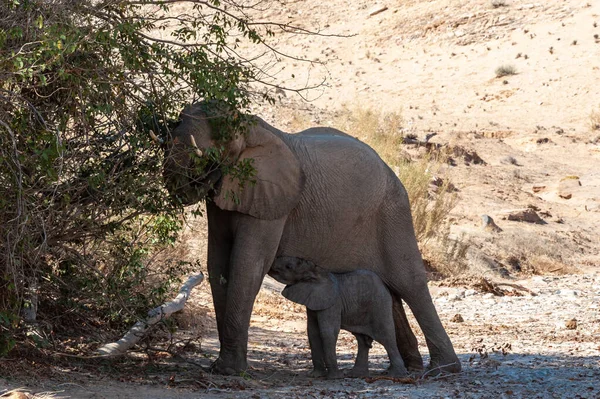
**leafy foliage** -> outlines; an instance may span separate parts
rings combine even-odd
[[[241,39],[260,44],[262,35],[273,34],[265,25],[250,25],[240,5],[213,0],[187,2],[188,12],[176,12],[179,1],[70,0],[1,0],[0,5],[0,313],[0,353],[11,349],[8,331],[14,328],[27,295],[38,296],[40,317],[54,312],[54,327],[67,316],[93,312],[117,323],[127,321],[164,299],[171,286],[189,266],[165,258],[160,274],[149,266],[159,253],[173,245],[182,226],[180,219],[181,206],[168,196],[161,179],[162,151],[151,135],[167,138],[184,103],[202,98],[218,100],[238,110],[249,106],[248,84],[257,79],[253,65],[235,56],[235,49]],[[37,291],[26,295],[28,287],[39,286]]]

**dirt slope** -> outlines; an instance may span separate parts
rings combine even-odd
[[[446,171],[458,189],[461,200],[456,209],[453,229],[457,237],[463,234],[474,243],[475,257],[481,252],[505,269],[516,247],[527,247],[536,241],[547,243],[551,254],[538,247],[535,255],[557,264],[552,269],[595,266],[600,262],[600,241],[600,130],[592,130],[590,114],[600,106],[600,2],[551,1],[534,3],[523,1],[505,1],[505,6],[494,8],[489,0],[462,1],[405,1],[375,3],[367,1],[304,2],[270,9],[264,17],[282,20],[327,34],[338,34],[346,37],[291,35],[276,42],[283,52],[323,62],[315,65],[292,60],[282,61],[275,82],[294,87],[317,84],[326,77],[327,86],[304,93],[310,103],[290,94],[276,107],[257,107],[256,111],[278,126],[291,130],[317,124],[336,126],[335,114],[344,107],[401,112],[404,118],[403,135],[413,134],[422,139],[435,133],[432,142],[454,146],[477,153],[487,165],[466,165],[461,160]],[[504,220],[509,210],[532,207],[546,223],[538,225]],[[498,235],[485,234],[480,228],[482,214],[491,215],[505,232]],[[502,66],[514,66],[515,74],[497,78],[495,70]],[[579,178],[564,194],[564,179]],[[372,11],[386,7],[384,11],[371,16]]]

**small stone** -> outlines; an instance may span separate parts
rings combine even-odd
[[[577,321],[574,317],[573,319],[569,320],[565,323],[565,327],[570,330],[574,330],[577,329]]]
[[[544,185],[535,185],[532,187],[532,191],[535,193],[537,193],[545,190],[546,188],[546,186]]]
[[[542,224],[547,224],[533,209],[529,208],[519,209],[506,211],[502,212],[506,217],[506,219],[513,221],[518,221],[531,223]]]
[[[451,294],[453,295],[449,295],[447,299],[449,302],[453,302],[462,300],[462,297],[458,294]]]
[[[564,199],[571,199],[573,195],[573,191],[580,187],[581,183],[578,176],[568,176],[560,180],[558,187],[558,196]]]
[[[450,319],[451,322],[458,323],[463,323],[464,321],[464,317],[463,319],[462,315],[457,313]]]
[[[476,295],[477,293],[477,291],[473,289],[469,289],[465,291],[465,297],[470,296]]]
[[[567,289],[556,290],[555,294],[565,297],[575,297],[579,296],[579,292],[575,290]]]
[[[502,232],[502,229],[498,226],[497,226],[492,217],[491,217],[487,215],[483,215],[481,216],[482,220],[482,227],[485,231],[496,232]]]

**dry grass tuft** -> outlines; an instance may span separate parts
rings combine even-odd
[[[459,276],[467,272],[469,268],[467,254],[469,247],[471,243],[463,236],[456,238],[451,238],[449,232],[449,225],[447,222],[443,227],[444,231],[437,239],[426,243],[422,248],[423,256],[426,261],[429,270],[443,277]]]
[[[575,266],[577,247],[570,240],[557,234],[551,234],[543,235],[538,233],[525,231],[520,231],[506,236],[499,247],[505,254],[510,254],[509,258],[519,263],[522,271],[526,273],[537,274],[566,274],[578,272]]]
[[[600,108],[598,109],[594,109],[590,114],[590,130],[593,131],[599,131],[600,129]]]
[[[337,115],[334,121],[334,126],[339,129],[367,143],[375,149],[384,161],[390,165],[397,165],[403,158],[400,148],[403,138],[401,130],[404,122],[401,111],[384,113],[376,111],[369,107],[353,106],[344,105],[342,109]]]
[[[497,78],[498,78],[511,75],[515,75],[517,72],[516,68],[512,65],[502,65],[497,68],[496,67],[495,74]]]
[[[491,3],[492,7],[494,8],[498,8],[507,6],[507,5],[506,1],[502,0],[492,0]]]

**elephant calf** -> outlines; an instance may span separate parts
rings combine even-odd
[[[294,257],[277,257],[268,274],[276,280],[287,285],[282,293],[286,298],[307,307],[308,333],[313,365],[312,377],[325,376],[330,379],[344,377],[344,373],[337,368],[336,345],[340,327],[354,334],[358,342],[358,352],[354,367],[347,374],[351,377],[368,377],[368,353],[373,340],[380,342],[386,350],[390,359],[389,376],[406,376],[407,372],[397,346],[392,309],[392,296],[382,280],[373,272],[366,270],[357,270],[346,273],[331,273],[309,261]]]

